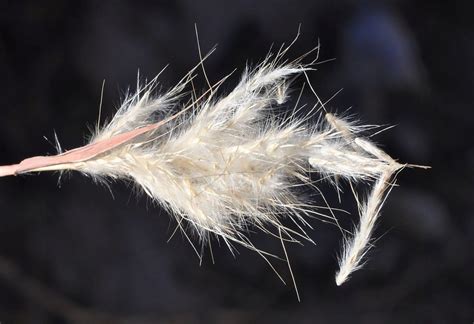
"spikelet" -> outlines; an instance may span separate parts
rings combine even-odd
[[[291,62],[281,62],[286,50],[278,53],[272,60],[271,55],[253,69],[247,68],[237,86],[229,93],[221,97],[216,95],[220,82],[199,96],[193,95],[190,104],[181,104],[183,95],[193,76],[194,69],[175,87],[163,95],[154,96],[155,79],[127,98],[110,122],[95,131],[89,145],[54,156],[30,158],[16,165],[0,167],[0,176],[47,170],[75,170],[98,179],[129,179],[136,183],[145,193],[175,216],[179,224],[186,220],[204,242],[211,232],[223,239],[230,248],[234,242],[255,250],[264,256],[264,252],[254,247],[246,235],[248,227],[257,227],[270,234],[278,233],[283,242],[282,232],[289,241],[297,241],[302,238],[310,240],[302,229],[306,216],[323,215],[307,204],[295,188],[303,185],[312,185],[311,172],[336,181],[342,178],[349,182],[366,181],[375,183],[366,200],[359,203],[360,223],[351,237],[346,237],[336,281],[339,286],[356,270],[363,265],[363,258],[370,244],[371,234],[388,190],[397,171],[403,167],[367,140],[360,137],[360,132],[364,128],[327,113],[324,120],[314,124],[309,122],[317,109],[311,109],[306,116],[298,117],[296,111],[288,117],[277,116],[271,111],[284,104],[289,96],[290,79],[311,69],[311,65],[301,65],[301,59]],[[285,217],[292,218],[298,230],[293,230],[282,225],[281,220]]]

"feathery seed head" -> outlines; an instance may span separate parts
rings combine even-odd
[[[285,49],[273,59],[269,56],[257,67],[246,70],[237,86],[225,96],[217,97],[216,92],[220,82],[199,97],[193,95],[191,103],[183,107],[180,102],[194,70],[174,88],[160,96],[153,96],[156,80],[149,83],[127,98],[111,120],[94,134],[89,145],[56,156],[28,159],[15,166],[0,167],[0,176],[34,171],[55,170],[76,170],[96,178],[131,179],[148,195],[176,217],[180,228],[183,220],[187,221],[203,241],[207,240],[210,232],[219,235],[230,248],[234,242],[251,248],[264,257],[265,253],[255,248],[246,236],[248,226],[255,226],[273,235],[276,228],[283,243],[283,233],[288,241],[297,241],[302,238],[310,240],[302,228],[306,224],[305,215],[315,215],[332,218],[321,214],[308,206],[295,187],[313,184],[310,179],[310,173],[315,172],[336,182],[340,177],[350,182],[374,181],[372,191],[360,205],[360,222],[352,237],[346,237],[335,282],[339,285],[347,280],[351,273],[361,267],[370,242],[371,234],[393,177],[402,166],[368,140],[360,138],[360,133],[364,128],[332,114],[325,114],[326,120],[313,125],[308,121],[315,113],[313,108],[305,117],[297,117],[297,110],[288,118],[275,118],[269,110],[285,103],[288,97],[290,78],[311,69],[311,65],[302,65],[300,60],[281,64]],[[299,230],[293,230],[282,225],[281,220],[285,217],[292,219]]]

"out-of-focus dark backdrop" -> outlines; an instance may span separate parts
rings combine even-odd
[[[176,224],[169,216],[142,196],[138,200],[125,184],[113,184],[110,191],[75,173],[57,186],[57,174],[0,178],[0,323],[116,323],[120,322],[151,323],[348,323],[471,323],[474,319],[474,214],[474,125],[474,24],[471,1],[325,1],[168,1],[1,1],[0,6],[0,164],[14,163],[29,156],[56,152],[43,136],[53,140],[55,131],[66,150],[84,144],[88,128],[96,122],[102,79],[106,79],[102,116],[112,116],[126,87],[135,85],[138,68],[142,77],[153,78],[167,63],[171,64],[160,78],[164,89],[174,84],[199,61],[193,23],[198,24],[203,52],[218,44],[218,49],[205,64],[211,81],[215,81],[236,68],[241,71],[247,61],[256,63],[266,55],[271,45],[292,41],[301,22],[302,35],[290,55],[302,54],[321,42],[320,60],[334,59],[310,74],[311,82],[323,100],[344,88],[327,106],[333,111],[356,113],[365,124],[398,125],[375,138],[392,155],[403,161],[433,166],[431,170],[405,170],[387,204],[375,235],[378,239],[366,267],[340,288],[335,286],[334,275],[341,236],[335,227],[311,220],[315,230],[308,232],[318,245],[287,246],[302,299],[299,304],[291,285],[284,286],[259,255],[241,248],[235,259],[225,247],[214,246],[215,265],[207,254],[201,266],[187,240],[179,235],[166,243]],[[280,241],[258,233],[251,238],[262,250],[279,251]],[[347,191],[342,206],[330,197],[335,207],[351,208],[352,195]],[[283,261],[275,265],[289,283],[291,278]],[[309,92],[301,99],[312,104],[315,99]],[[344,215],[346,227],[352,220]]]

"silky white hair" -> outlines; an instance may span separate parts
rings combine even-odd
[[[315,113],[316,104],[306,116],[298,117],[296,110],[288,117],[277,116],[271,111],[287,101],[290,78],[304,73],[312,67],[300,64],[300,60],[280,64],[281,52],[273,59],[269,56],[255,68],[246,70],[237,86],[225,96],[217,97],[216,93],[219,83],[200,97],[194,96],[181,115],[158,128],[91,160],[76,164],[74,169],[96,177],[127,178],[137,183],[146,193],[176,217],[180,225],[184,219],[191,225],[202,240],[206,241],[210,232],[219,235],[230,248],[236,242],[259,252],[263,257],[266,253],[257,249],[246,236],[248,226],[257,227],[273,235],[271,227],[276,228],[281,238],[283,232],[289,241],[310,240],[301,227],[306,224],[305,216],[329,217],[308,205],[295,188],[302,185],[312,185],[311,173],[319,173],[322,177],[337,180],[342,178],[352,183],[362,180],[375,182],[371,193],[360,203],[360,223],[351,237],[346,236],[336,280],[338,285],[342,284],[354,270],[359,268],[370,244],[371,233],[393,176],[403,165],[397,163],[367,139],[359,138],[359,132],[365,128],[330,114],[315,124],[308,122]],[[159,96],[152,96],[153,82],[126,99],[112,120],[92,137],[91,144],[174,115],[184,88],[191,81],[189,76],[169,92]],[[296,225],[296,230],[282,225],[283,217],[289,217]]]

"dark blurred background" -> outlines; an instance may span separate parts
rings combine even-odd
[[[97,117],[102,79],[106,79],[102,116],[112,116],[127,86],[135,84],[138,68],[143,78],[151,78],[169,63],[169,67],[160,78],[163,89],[171,86],[199,61],[193,23],[198,24],[202,49],[206,52],[217,42],[218,48],[205,64],[211,81],[217,81],[236,67],[240,72],[247,62],[256,63],[266,55],[272,43],[276,45],[293,40],[300,22],[302,35],[290,53],[296,57],[321,42],[320,60],[336,59],[320,65],[309,77],[323,101],[344,88],[327,106],[333,111],[356,113],[365,124],[398,125],[375,138],[393,156],[410,163],[432,165],[432,170],[405,170],[388,201],[375,235],[378,239],[366,267],[340,288],[335,286],[334,275],[341,236],[335,227],[311,220],[314,230],[309,233],[318,245],[287,246],[302,299],[299,303],[291,285],[284,286],[260,256],[241,247],[235,259],[224,246],[214,245],[215,265],[207,253],[201,266],[187,240],[179,234],[166,243],[176,224],[171,218],[141,195],[138,199],[126,184],[113,184],[110,191],[75,173],[57,185],[57,174],[0,178],[0,323],[289,323],[471,323],[474,319],[474,189],[474,111],[474,26],[472,1],[328,1],[192,1],[0,1],[0,164],[15,163],[28,156],[55,153],[54,148],[43,136],[53,140],[55,131],[65,149],[81,146]],[[281,251],[280,241],[262,234],[255,234],[252,241],[263,250]],[[329,194],[333,207],[353,208],[353,198],[348,190],[341,205]],[[285,263],[276,261],[276,268],[291,282]],[[303,102],[315,103],[310,92],[303,97]],[[347,227],[356,218],[342,216]],[[198,86],[205,88],[205,82],[199,79]],[[325,193],[334,190],[323,186]]]

